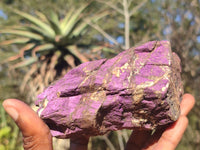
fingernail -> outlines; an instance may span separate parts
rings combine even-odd
[[[7,106],[6,108],[4,105],[4,108],[6,111],[15,122],[17,120],[19,115],[17,111],[15,111],[17,110],[12,107]]]

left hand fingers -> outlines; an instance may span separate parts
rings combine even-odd
[[[154,150],[174,150],[180,141],[183,135],[185,130],[186,130],[188,124],[188,120],[186,116],[180,116],[178,120],[172,125],[164,131],[162,135],[158,141],[158,142],[153,144],[152,147],[154,147]]]
[[[193,107],[195,103],[195,101],[194,97],[190,94],[185,94],[184,93],[183,98],[180,105],[181,111],[181,115],[185,115],[186,116],[190,111]]]
[[[139,131],[138,133],[134,131],[130,137],[130,138],[127,144],[127,150],[135,148],[136,149],[143,149],[139,147],[143,147],[142,146],[147,148],[144,149],[151,149],[151,150],[156,147],[157,149],[163,149],[165,148],[161,148],[165,142],[171,145],[171,149],[168,149],[169,148],[165,143],[165,146],[167,146],[167,150],[173,150],[177,145],[179,143],[188,124],[188,120],[186,116],[195,104],[195,101],[193,96],[189,94],[184,94],[183,98],[180,105],[181,112],[181,116],[180,117],[177,121],[164,131],[165,129],[164,127],[163,129],[156,131],[157,132],[153,134],[155,135],[151,135],[151,132],[145,131]]]
[[[52,139],[49,128],[47,126],[38,116],[30,107],[21,101],[14,99],[8,99],[3,102],[3,105],[8,114],[11,116],[18,126],[22,133],[24,140],[24,149],[27,150],[52,150]]]

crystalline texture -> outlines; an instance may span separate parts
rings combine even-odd
[[[183,92],[180,74],[181,70],[180,65],[180,60],[176,54],[171,51],[170,43],[167,41],[152,41],[143,45],[126,50],[111,59],[103,59],[85,63],[73,69],[69,72],[61,79],[48,87],[44,92],[39,95],[36,103],[39,107],[38,112],[40,117],[44,120],[51,130],[52,135],[61,138],[69,138],[84,135],[99,135],[111,131],[123,129],[131,129],[152,130],[156,128],[173,122],[178,119],[180,112],[179,106],[181,98]]]

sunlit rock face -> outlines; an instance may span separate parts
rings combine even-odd
[[[180,60],[176,54],[171,51],[171,47],[169,41],[151,41],[140,46],[131,48],[122,52],[112,59],[104,59],[88,62],[80,65],[69,72],[62,78],[50,86],[42,93],[38,97],[36,103],[39,107],[38,112],[39,116],[44,120],[51,130],[52,135],[61,138],[68,138],[86,135],[91,135],[91,136],[103,134],[110,131],[125,129],[130,129],[151,130],[173,122],[178,119],[180,112],[179,106],[183,91],[180,73],[181,71],[180,64]]]

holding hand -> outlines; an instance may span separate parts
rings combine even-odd
[[[174,150],[180,141],[186,128],[188,124],[188,120],[186,116],[194,105],[195,101],[193,97],[189,94],[185,94],[182,101],[180,106],[181,108],[181,114],[178,120],[164,131],[162,130],[156,131],[152,136],[150,131],[134,131],[130,137],[125,150],[140,150],[144,149],[149,150]],[[14,99],[8,99],[3,102],[3,105],[8,114],[11,116],[18,126],[21,131],[23,136],[24,148],[26,150],[53,150],[52,141],[52,137],[49,128],[28,105],[18,100]],[[72,139],[70,145],[70,150],[86,150],[89,138],[83,139]]]
[[[188,118],[186,117],[187,115],[193,107],[195,103],[195,100],[193,96],[189,94],[185,94],[180,104],[181,114],[178,120],[171,125],[166,129],[161,130],[157,130],[153,135],[151,135],[151,131],[147,131],[133,132],[127,144],[126,150],[132,150],[130,149],[139,150],[174,150],[180,141],[187,127],[188,123]]]

